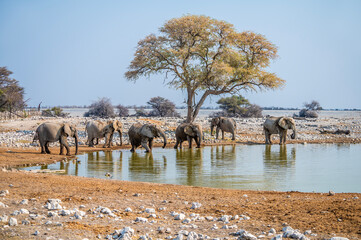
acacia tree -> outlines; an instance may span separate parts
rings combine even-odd
[[[135,55],[125,75],[126,79],[135,81],[142,76],[149,76],[153,74],[165,73],[167,77],[171,77],[168,82],[170,86],[179,89],[185,89],[187,93],[187,122],[192,122],[198,114],[199,110],[208,96],[229,93],[236,93],[242,90],[274,89],[283,85],[285,81],[266,70],[271,60],[277,58],[277,47],[269,41],[262,35],[251,32],[237,32],[231,24],[204,16],[188,15],[183,17],[171,19],[161,27],[159,36],[152,34],[139,41]]]
[[[10,75],[14,72],[12,72],[5,67],[0,67],[0,111],[6,111],[6,110],[12,113],[17,110],[21,110],[26,106],[26,102],[24,100],[24,88],[20,86],[19,87],[19,82],[15,79],[11,78]]]
[[[150,113],[150,115],[165,117],[176,117],[180,115],[175,111],[175,104],[169,100],[159,96],[158,97],[154,97],[152,98],[147,102],[153,109]]]

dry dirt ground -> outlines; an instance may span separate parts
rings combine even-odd
[[[39,148],[12,148],[0,147],[0,239],[104,239],[118,229],[129,227],[135,230],[132,240],[148,234],[152,239],[174,239],[180,231],[196,232],[210,238],[227,239],[238,238],[229,234],[243,229],[261,239],[271,239],[278,234],[283,234],[282,229],[287,225],[303,233],[308,230],[307,239],[329,239],[335,236],[351,239],[361,239],[361,193],[338,193],[334,194],[322,193],[276,192],[232,190],[174,185],[122,181],[57,175],[53,174],[22,172],[15,167],[51,163],[74,157],[60,156],[58,147],[51,148],[52,154],[46,155],[40,154]],[[60,205],[67,210],[79,209],[86,215],[77,220],[73,213],[68,216],[49,216],[49,210],[44,207],[48,199],[61,199]],[[2,124],[0,131],[11,131],[15,129],[34,129],[39,123],[35,121],[25,121],[21,124],[10,122],[6,127]],[[340,142],[359,143],[361,139],[345,138],[339,136],[322,140],[322,142]],[[249,136],[249,139],[262,139],[244,143],[258,144],[263,142],[263,137],[258,132],[256,136]],[[103,151],[103,148],[91,148],[80,145],[79,152],[96,151]],[[170,212],[184,213],[186,221],[174,219]],[[112,211],[111,215],[99,212],[99,206],[108,208]],[[17,219],[17,226],[8,226],[10,217]],[[199,208],[191,209],[193,201],[202,204]],[[19,214],[20,209],[27,209],[28,213]],[[242,140],[248,133],[239,132]],[[225,215],[241,217],[233,219],[225,217]],[[268,234],[272,228],[276,230],[276,234]],[[126,148],[130,149],[129,145],[112,149]],[[131,208],[133,212],[127,212],[126,208]],[[20,203],[26,198],[27,204]],[[241,220],[245,216],[250,218],[247,220]],[[149,209],[154,209],[154,216]],[[72,146],[71,153],[75,152]],[[295,139],[292,143],[298,143]]]
[[[16,170],[6,170],[0,171],[0,190],[8,190],[10,194],[0,197],[0,201],[9,207],[0,207],[0,216],[5,215],[16,218],[19,226],[6,227],[7,223],[0,223],[0,239],[103,239],[115,230],[130,227],[136,231],[133,240],[148,233],[153,239],[159,238],[174,237],[181,230],[191,231],[214,238],[234,237],[228,234],[243,229],[256,236],[264,235],[266,239],[271,239],[274,235],[267,236],[272,227],[280,234],[284,226],[290,226],[303,232],[309,229],[316,236],[306,235],[311,239],[328,239],[334,236],[345,237],[352,239],[361,239],[361,194],[355,193],[338,193],[331,195],[324,193],[276,192],[231,190],[171,185],[96,179],[39,173],[20,172]],[[54,154],[44,155],[33,149],[9,149],[1,148],[0,153],[0,167],[13,167],[21,165],[50,163],[64,159],[65,156],[56,155],[58,148],[52,149]],[[61,205],[67,209],[77,208],[87,213],[83,219],[75,219],[71,216],[47,217],[49,211],[43,207],[48,199],[61,199]],[[251,218],[247,220],[233,219],[226,223],[221,221],[201,220],[194,220],[189,223],[183,223],[170,215],[172,211],[185,214],[186,218],[191,218],[191,213],[199,214],[200,217],[208,217],[219,218],[225,215],[244,215]],[[98,205],[114,210],[116,217],[102,216],[93,211]],[[30,218],[27,214],[11,216],[13,212],[23,208],[28,209],[34,218]],[[154,208],[156,216],[148,218],[150,214],[144,211],[148,208]],[[191,209],[193,201],[203,204],[200,208]],[[171,228],[169,233],[156,231],[160,227]],[[93,148],[81,147],[80,151],[91,151],[98,150]],[[144,223],[135,221],[139,217],[146,218],[148,222]],[[19,203],[24,199],[28,199],[29,203],[25,205]],[[225,225],[233,227],[233,229],[220,229]],[[22,220],[28,220],[30,224],[22,225]],[[125,212],[127,207],[132,208],[132,212]],[[36,231],[40,232],[37,236],[33,235]]]

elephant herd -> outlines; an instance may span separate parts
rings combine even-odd
[[[45,122],[36,129],[33,141],[39,140],[41,148],[41,153],[50,153],[49,148],[49,143],[59,141],[60,145],[60,153],[61,155],[65,146],[68,155],[70,155],[69,146],[67,141],[67,137],[74,137],[76,149],[74,154],[78,154],[78,134],[76,128],[66,123],[62,124]],[[165,133],[159,128],[152,124],[144,124],[136,123],[130,127],[128,131],[129,141],[131,145],[131,151],[134,152],[137,147],[142,146],[148,153],[152,148],[154,138],[163,137],[163,148],[167,145],[167,139]],[[86,144],[91,147],[94,146],[94,139],[98,145],[100,138],[106,138],[103,147],[111,147],[114,132],[118,132],[120,137],[120,141],[119,145],[122,145],[122,134],[123,126],[120,121],[115,120],[106,122],[97,121],[91,121],[86,124],[85,130],[88,136]],[[271,139],[271,134],[279,134],[280,140],[280,144],[286,144],[287,129],[294,130],[290,138],[295,139],[296,137],[295,121],[291,118],[285,117],[267,117],[263,125],[265,136],[265,140],[266,144],[272,144]],[[182,123],[175,129],[176,143],[174,148],[182,147],[183,141],[187,141],[190,149],[192,146],[192,140],[194,139],[198,148],[200,148],[203,137],[202,126],[194,123]],[[213,131],[216,126],[216,139],[218,139],[219,131],[222,131],[222,139],[224,139],[224,133],[228,132],[232,134],[232,140],[235,140],[236,123],[232,118],[220,117],[216,117],[211,120],[211,136],[213,136]]]

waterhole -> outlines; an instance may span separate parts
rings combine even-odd
[[[198,149],[182,149],[182,150],[154,148],[152,153],[145,153],[143,149],[137,149],[136,153],[131,153],[128,149],[112,151],[95,152],[78,155],[78,159],[67,162],[63,162],[42,166],[23,168],[27,170],[61,170],[55,172],[62,174],[96,178],[186,185],[221,188],[256,190],[297,191],[306,192],[327,192],[331,190],[335,192],[361,192],[361,144],[311,144],[305,145],[297,144],[295,145],[241,145],[211,146]]]

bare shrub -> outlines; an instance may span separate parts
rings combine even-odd
[[[121,117],[128,117],[129,115],[129,109],[126,107],[122,105],[120,105],[116,106],[116,107],[118,111],[118,116]]]
[[[114,109],[109,98],[102,98],[97,101],[91,104],[90,107],[89,111],[84,114],[84,117],[90,117],[94,116],[104,118],[114,117],[115,116],[114,111]]]

